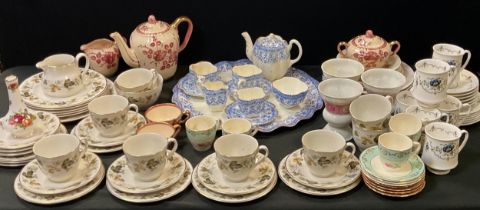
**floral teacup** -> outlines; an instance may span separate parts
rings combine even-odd
[[[244,65],[234,66],[232,69],[232,73],[233,79],[236,83],[237,87],[241,87],[243,83],[247,82],[248,81],[258,80],[258,79],[262,78],[262,70],[256,66],[252,64],[246,64]]]
[[[445,101],[441,102],[438,108],[441,112],[447,114],[449,117],[449,123],[454,124],[452,125],[460,126],[466,117],[470,114],[471,110],[471,106],[467,103],[463,104],[462,103],[459,99],[453,96],[448,95]],[[459,114],[463,112],[467,113],[463,115],[463,117]]]
[[[197,116],[191,118],[187,120],[185,124],[187,136],[194,149],[198,151],[205,151],[211,148],[212,144],[215,139],[217,129],[221,126],[220,121],[213,118],[209,116]]]
[[[405,112],[408,107],[412,106],[417,105],[417,102],[410,91],[406,90],[398,93],[395,97],[395,114]]]
[[[368,94],[360,96],[351,103],[349,109],[352,119],[353,123],[355,123],[360,127],[366,130],[383,130],[386,126],[387,119],[389,118],[392,111],[392,98],[389,96],[383,96],[375,94]]]
[[[447,95],[447,90],[449,83],[448,75],[452,68],[449,64],[441,60],[431,59],[425,59],[418,61],[415,65],[416,70],[413,85],[411,90],[413,96],[421,106],[426,107],[432,108],[437,107],[440,103],[446,99]]]
[[[442,60],[455,67],[449,72],[448,77],[451,82],[449,87],[453,88],[457,87],[460,80],[460,75],[462,70],[466,67],[469,62],[471,55],[470,51],[462,48],[452,44],[441,43],[433,45],[433,51],[432,58]],[[463,58],[466,53],[467,57],[463,63]]]
[[[206,103],[210,109],[211,111],[216,112],[223,111],[227,101],[227,86],[221,81],[207,81],[203,83],[203,87],[204,97]]]
[[[392,132],[388,132],[390,133],[385,133],[379,136],[378,141],[378,146],[380,153],[380,159],[382,163],[383,163],[387,170],[403,170],[403,165],[407,162],[411,155],[418,154],[421,147],[419,142],[415,142],[405,135]]]
[[[253,116],[258,116],[264,109],[267,96],[262,88],[256,87],[252,87],[254,88],[246,88],[240,89],[235,92],[236,98],[238,99],[238,103],[244,115],[248,117]]]
[[[117,71],[119,62],[120,54],[119,50],[116,44],[112,41],[108,39],[103,38],[101,39],[97,39],[92,41],[87,44],[81,45],[80,50],[86,53],[90,62],[91,68],[96,71],[100,73],[106,77],[110,77]]]

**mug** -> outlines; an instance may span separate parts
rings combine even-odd
[[[124,142],[122,147],[126,158],[128,167],[137,180],[146,182],[154,180],[161,175],[165,166],[174,154],[178,145],[176,139],[172,138],[167,138],[162,135],[153,133],[144,133],[142,134],[138,134],[130,137]],[[167,147],[171,144],[173,145],[172,149],[168,151]]]
[[[215,141],[214,146],[218,167],[226,180],[234,182],[240,182],[246,180],[251,172],[256,166],[264,161],[268,156],[269,152],[268,148],[264,145],[259,146],[257,140],[252,136],[244,134],[228,134],[220,137]],[[260,151],[264,155],[257,155]]]
[[[365,71],[364,65],[356,60],[344,58],[334,58],[323,62],[321,65],[321,68],[323,73],[322,80],[333,78],[341,78],[350,79],[355,81],[359,81],[362,73]]]
[[[222,135],[235,134],[245,134],[253,136],[258,132],[258,128],[257,127],[252,125],[252,124],[249,120],[241,118],[232,118],[227,120],[223,121],[221,126],[222,128]]]
[[[80,159],[83,157],[87,150],[85,145],[81,151],[80,148],[81,142],[76,136],[68,134],[54,134],[43,138],[34,144],[33,148],[33,152],[37,161],[38,161],[40,170],[46,175],[48,179],[54,182],[65,182],[72,178],[77,173]]]
[[[107,95],[105,96],[101,96],[92,100],[88,105],[88,109],[94,125],[101,135],[107,137],[115,137],[120,135],[124,132],[126,127],[128,123],[128,111],[132,108],[138,115],[138,109],[137,105],[133,104],[129,104],[128,100],[125,97],[117,95]]]
[[[237,100],[241,109],[241,110],[246,117],[253,117],[259,115],[264,109],[267,96],[262,88],[257,87],[253,87],[251,88],[245,88],[237,90],[234,94],[238,100]]]
[[[413,97],[417,100],[421,106],[426,107],[433,108],[438,106],[438,104],[445,100],[447,96],[447,90],[450,83],[448,77],[448,75],[452,68],[449,64],[441,60],[431,59],[423,59],[415,63],[416,72],[415,72],[413,85],[411,89]]]
[[[406,90],[398,93],[395,97],[395,114],[401,113],[405,112],[408,107],[411,106],[418,105],[418,104],[414,97],[413,97],[411,92],[407,90]]]
[[[420,138],[422,129],[422,121],[415,115],[407,113],[399,113],[399,114],[392,116],[389,121],[389,125],[390,131],[408,136],[412,141],[414,141],[418,142]]]
[[[470,114],[471,110],[472,107],[467,103],[463,104],[462,103],[459,99],[453,96],[448,95],[446,99],[447,100],[445,100],[439,104],[438,109],[443,113],[448,115],[449,117],[449,123],[450,123],[456,126],[460,126],[466,117]],[[462,112],[466,112],[462,118],[461,114]]]
[[[187,136],[190,142],[193,146],[195,150],[200,151],[204,151],[209,150],[212,144],[215,139],[217,129],[221,126],[219,122],[221,121],[209,116],[197,116],[191,118],[187,120],[185,124]]]
[[[368,94],[360,96],[354,100],[352,102],[349,107],[350,115],[351,113],[353,123],[355,123],[360,127],[366,130],[382,130],[386,127],[385,123],[391,114],[392,110],[392,96],[384,96],[376,94]]]
[[[460,76],[461,72],[468,64],[471,58],[471,54],[469,50],[466,50],[456,45],[443,43],[433,45],[433,51],[432,58],[442,60],[455,67],[451,69],[448,74],[448,78],[451,83],[448,88],[453,88],[457,87],[460,80]],[[464,55],[467,55],[467,59],[463,62]]]
[[[166,137],[169,138],[175,138],[181,130],[182,126],[179,124],[172,125],[164,122],[160,122],[158,123],[148,123],[137,130],[137,134],[146,133],[154,133],[161,134]]]
[[[172,125],[184,123],[186,121],[187,121],[190,116],[190,111],[188,110],[182,111],[176,104],[170,103],[160,103],[162,104],[157,104],[153,106],[152,106],[145,111],[145,116],[149,123],[150,122],[164,122]]]
[[[328,177],[333,175],[336,171],[342,161],[342,155],[346,148],[351,148],[350,155],[346,158],[349,159],[355,153],[356,149],[354,144],[350,142],[346,142],[344,138],[339,134],[335,132],[327,130],[314,130],[306,133],[302,136],[302,154],[304,161],[312,175],[320,177]]]
[[[403,164],[407,162],[411,155],[418,154],[420,150],[421,146],[419,142],[415,142],[411,140],[408,136],[401,134],[392,132],[388,132],[383,134],[379,136],[378,141],[378,146],[380,154],[380,161],[383,163],[387,170],[398,170],[402,168]]]
[[[207,81],[203,83],[203,85],[204,99],[209,108],[212,112],[218,112],[223,111],[227,101],[227,86],[221,81]]]

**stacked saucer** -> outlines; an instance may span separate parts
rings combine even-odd
[[[464,112],[460,114],[461,117],[465,117],[461,125],[468,125],[476,123],[480,121],[480,104],[478,103],[479,99],[479,80],[477,76],[472,72],[468,70],[464,69],[460,74],[460,79],[457,87],[453,88],[449,88],[447,91],[448,94],[457,98],[464,104],[468,103],[471,107],[471,112],[469,113]]]
[[[371,190],[382,195],[393,197],[407,197],[415,195],[421,192],[425,186],[425,166],[424,164],[418,155],[412,155],[408,161],[398,169],[393,170],[389,169],[381,162],[379,152],[378,146],[373,146],[362,152],[360,156],[360,163],[362,172],[362,176],[365,183]]]
[[[301,150],[299,149],[282,159],[278,167],[279,174],[280,178],[286,185],[295,190],[307,194],[317,196],[331,196],[347,192],[355,188],[361,181],[360,174],[361,176],[361,170],[359,166],[359,160],[353,155],[346,151],[342,155],[342,161],[334,175],[325,178],[312,175],[304,162]]]
[[[36,112],[37,117],[40,121],[39,125],[34,132],[33,136],[28,138],[18,139],[12,137],[10,133],[4,130],[2,126],[0,126],[0,166],[7,167],[15,167],[22,166],[34,159],[34,155],[32,151],[32,148],[35,143],[43,137],[56,133],[66,133],[65,127],[60,123],[58,118],[54,115],[50,113],[46,112]]]
[[[122,150],[122,146],[124,141],[129,137],[136,134],[137,129],[143,126],[146,122],[145,118],[140,114],[133,111],[128,111],[128,123],[124,131],[121,135],[113,137],[105,137],[100,134],[93,124],[92,120],[90,116],[88,116],[82,120],[72,129],[71,133],[79,138],[83,142],[88,142],[89,151],[98,154],[114,152]]]
[[[81,119],[88,115],[88,110],[87,106],[90,101],[97,97],[110,93],[107,83],[107,81],[103,75],[93,70],[88,70],[85,75],[88,75],[86,80],[89,81],[81,91],[74,95],[66,97],[62,97],[56,98],[48,96],[43,93],[41,85],[43,73],[36,74],[24,80],[20,86],[20,92],[24,102],[25,102],[26,106],[34,110],[51,112],[59,117],[61,122],[69,122]]]
[[[189,161],[185,159],[179,154],[175,153],[165,166],[160,176],[152,181],[141,181],[135,178],[133,173],[127,165],[127,160],[123,155],[112,163],[107,172],[107,188],[110,193],[117,198],[128,202],[137,203],[147,203],[159,201],[167,199],[183,191],[190,185],[193,168]]]
[[[250,201],[261,198],[270,192],[276,184],[277,180],[277,176],[274,164],[267,156],[264,161],[255,166],[249,174],[246,180],[236,182],[226,179],[218,167],[216,155],[215,153],[203,159],[195,168],[192,177],[192,184],[198,193],[212,200],[225,203],[241,203]],[[242,165],[238,164],[229,167],[242,167]],[[263,154],[257,154],[257,159],[261,158]]]
[[[467,116],[467,113],[460,113],[460,116],[465,118],[464,119],[461,125],[463,126],[475,124],[475,123],[480,122],[480,103],[478,103],[480,99],[480,93],[477,93],[476,101],[472,106],[471,111]]]
[[[37,160],[34,160],[28,163],[21,171],[15,180],[14,185],[14,189],[17,195],[24,200],[32,203],[44,205],[49,205],[67,202],[81,197],[92,191],[102,182],[105,172],[101,159],[93,153],[87,152],[84,157],[80,159],[78,170],[72,178],[64,182],[54,182],[48,179],[46,175],[42,171]]]

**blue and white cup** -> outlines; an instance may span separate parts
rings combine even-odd
[[[257,116],[264,110],[267,96],[264,92],[262,88],[257,87],[253,87],[251,88],[246,88],[240,89],[235,92],[236,97],[241,110],[245,116],[246,117],[253,117]]]
[[[401,134],[392,132],[388,132],[383,134],[379,136],[378,141],[378,146],[380,153],[380,160],[383,164],[387,170],[402,170],[404,165],[412,155],[419,153],[421,146],[419,142],[415,142],[411,140],[408,136]]]
[[[223,111],[227,101],[227,86],[221,81],[207,81],[203,83],[203,87],[204,97],[206,103],[210,109],[211,111],[216,112]]]
[[[297,78],[291,77],[284,77],[280,79],[273,82],[273,91],[275,98],[279,101],[281,105],[287,108],[291,108],[296,106],[302,102],[305,98],[307,94],[308,90],[308,85]]]
[[[238,88],[248,87],[252,87],[252,84],[256,84],[255,83],[262,78],[262,70],[256,66],[252,64],[246,64],[244,65],[234,66],[232,69],[232,76],[234,81]]]
[[[219,80],[218,72],[217,71],[217,67],[211,63],[207,61],[201,61],[196,63],[189,66],[189,72],[194,75],[195,79],[196,79],[197,87],[201,87],[204,82],[207,81],[212,81]]]

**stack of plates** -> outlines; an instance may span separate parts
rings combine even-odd
[[[215,154],[211,154],[202,160],[195,168],[192,177],[192,184],[198,193],[209,199],[220,202],[227,203],[242,203],[258,199],[269,193],[274,187],[277,181],[277,176],[274,164],[269,158],[267,158],[253,169],[246,180],[239,182],[233,182],[226,179],[218,167],[216,156]],[[256,158],[260,158],[263,154],[258,154]]]
[[[104,76],[97,72],[89,69],[87,73],[89,82],[80,92],[72,96],[61,98],[56,98],[48,96],[43,93],[41,85],[43,73],[39,73],[32,76],[23,81],[20,86],[20,92],[26,106],[34,110],[51,112],[59,117],[61,122],[69,122],[81,119],[88,115],[88,103],[99,96],[110,94],[107,81]]]
[[[172,157],[172,160],[167,161],[167,163],[160,176],[152,181],[142,181],[135,179],[134,175],[128,166],[125,156],[122,156],[112,163],[107,172],[107,190],[114,196],[125,201],[135,203],[147,203],[159,201],[167,199],[183,191],[190,185],[193,168],[189,161],[185,159],[179,154],[175,153]]]
[[[50,205],[67,202],[81,197],[92,191],[102,182],[105,172],[101,159],[93,153],[87,152],[84,157],[80,159],[78,170],[72,178],[64,182],[56,182],[50,181],[44,173],[40,170],[40,166],[36,159],[30,162],[21,170],[14,183],[14,189],[18,197],[26,201],[37,204],[46,205]]]
[[[480,93],[477,93],[476,102],[477,103],[473,103],[470,113],[460,113],[460,116],[463,117],[462,126],[470,125],[480,122],[480,103],[478,103],[478,101],[480,98]]]
[[[361,176],[361,170],[359,164],[359,160],[353,155],[346,151],[342,155],[342,159],[341,166],[337,168],[337,170],[335,174],[329,177],[323,178],[312,175],[306,165],[301,154],[301,148],[286,157],[280,162],[278,169],[280,178],[286,185],[295,190],[309,195],[320,196],[331,196],[347,192],[355,188],[361,181],[360,174]]]
[[[0,125],[0,166],[7,167],[15,167],[22,166],[34,159],[34,155],[32,149],[33,145],[39,140],[44,137],[56,133],[66,133],[67,131],[65,127],[60,123],[58,118],[54,115],[50,113],[46,112],[36,112],[37,116],[40,121],[39,125],[36,129],[34,135],[28,138],[20,139],[16,139],[12,137],[10,133],[6,131]]]
[[[380,159],[378,146],[373,146],[362,152],[360,156],[360,163],[362,172],[362,176],[365,183],[370,189],[379,194],[391,197],[407,197],[415,195],[422,191],[425,186],[425,168],[424,164],[418,155],[412,155],[408,162],[394,171],[386,168]]]
[[[460,113],[461,117],[465,117],[461,125],[470,125],[476,123],[480,121],[480,103],[478,103],[480,98],[479,91],[479,80],[477,76],[473,73],[465,69],[461,73],[459,83],[457,87],[448,89],[447,93],[459,99],[463,104],[467,103],[471,105],[471,113]]]

